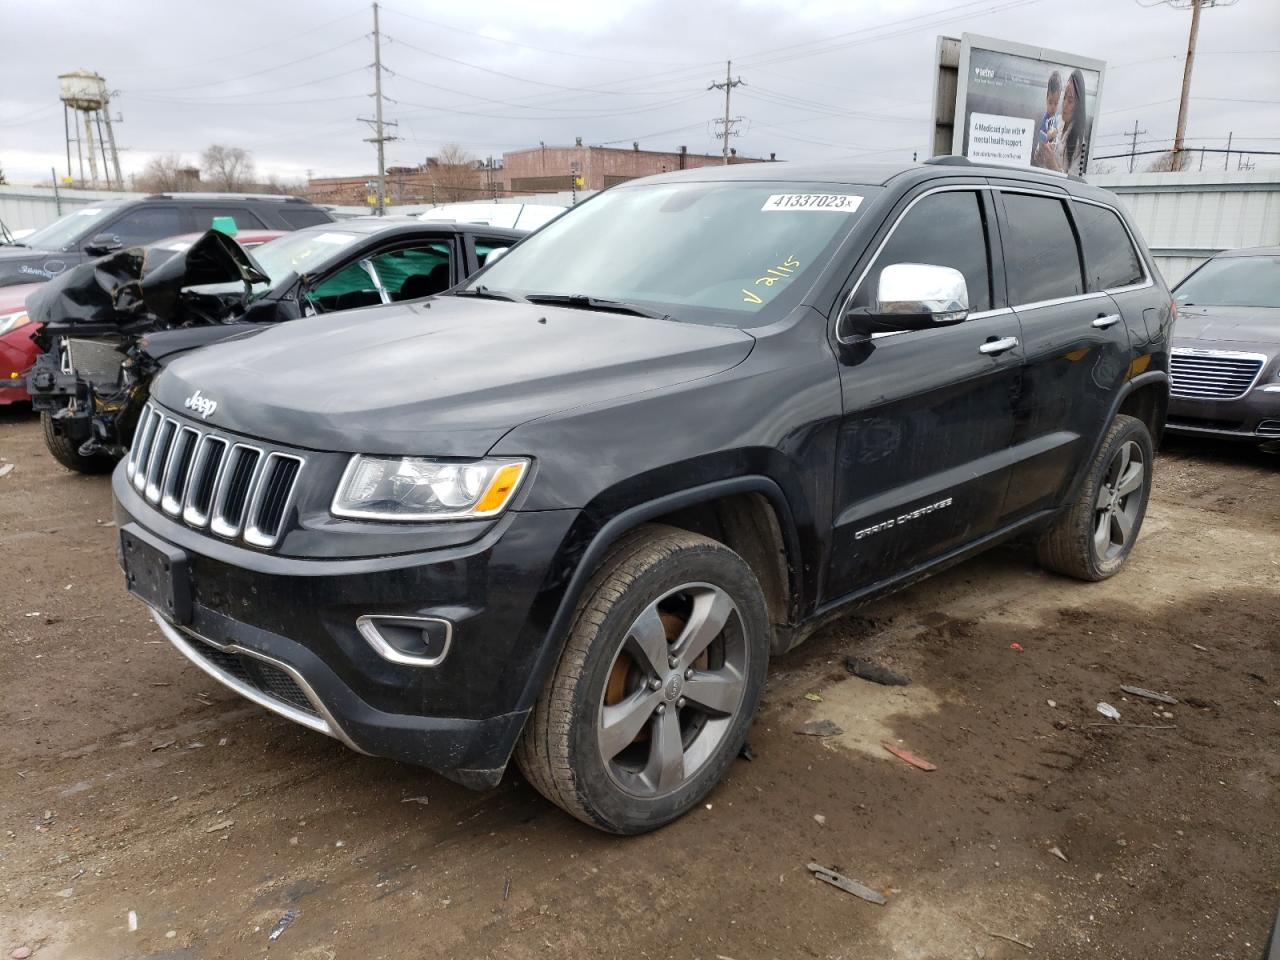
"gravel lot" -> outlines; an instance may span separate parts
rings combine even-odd
[[[108,479],[73,475],[51,461],[30,412],[0,408],[0,458],[17,466],[0,480],[0,730],[0,957],[25,944],[37,959],[289,957],[648,958],[1258,958],[1280,892],[1280,457],[1242,448],[1173,441],[1161,455],[1144,534],[1125,573],[1101,585],[1082,585],[1039,572],[1021,548],[1002,549],[857,612],[774,664],[764,707],[750,738],[754,761],[739,760],[705,807],[656,835],[624,840],[598,834],[545,803],[512,770],[496,791],[477,795],[411,767],[359,756],[225,692],[171,649],[124,587],[115,563]],[[882,687],[848,675],[841,662],[849,654],[875,657],[914,678],[908,687]],[[807,863],[822,863],[887,894],[887,906],[873,906],[810,878]],[[939,766],[929,774],[890,756],[881,743],[896,742]],[[1121,693],[1120,683],[1166,691],[1181,702],[1167,707]],[[830,719],[844,732],[828,739],[795,734],[805,721]],[[1125,726],[1106,726],[1096,702],[1115,704]],[[290,911],[297,916],[274,942],[268,932]]]

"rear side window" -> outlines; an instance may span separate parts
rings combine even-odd
[[[114,236],[125,246],[148,244],[184,232],[180,212],[176,207],[147,205],[141,205],[126,213],[101,231]]]
[[[196,229],[202,231],[210,229],[214,217],[228,217],[233,218],[238,230],[255,229],[263,229],[267,226],[259,217],[244,207],[216,205],[196,206],[193,211]]]
[[[284,205],[279,211],[281,218],[291,228],[298,229],[319,224],[332,222],[332,217],[325,211],[315,207],[294,206]]]
[[[1004,193],[1003,200],[1009,231],[1003,242],[1010,301],[1013,306],[1079,295],[1084,292],[1079,252],[1063,201],[1056,198],[1028,194]]]
[[[1074,206],[1076,223],[1079,231],[1084,255],[1088,291],[1100,291],[1141,283],[1145,278],[1140,259],[1126,230],[1118,215],[1112,210],[1092,204],[1076,202]]]
[[[953,267],[965,276],[971,311],[977,312],[991,309],[991,286],[986,227],[978,194],[968,190],[942,192],[924,197],[901,219],[859,286],[852,306],[872,309],[876,304],[880,273],[884,267],[901,262]]]

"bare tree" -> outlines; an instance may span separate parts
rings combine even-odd
[[[181,155],[172,153],[154,157],[146,163],[141,173],[134,178],[134,185],[137,190],[151,193],[187,191],[197,189],[200,184],[199,170],[185,161]]]
[[[1151,172],[1175,172],[1189,168],[1192,158],[1187,150],[1182,151],[1172,151],[1158,155],[1148,166],[1147,170]]]
[[[442,146],[438,152],[431,171],[436,190],[436,201],[447,202],[478,198],[480,194],[480,181],[475,158],[457,143],[449,143]]]
[[[201,165],[207,185],[215,190],[242,191],[254,186],[255,176],[254,164],[250,153],[242,148],[213,144],[204,150],[201,156]]]
[[[308,189],[307,181],[290,181],[271,173],[263,180],[253,185],[254,189],[260,192],[266,193],[297,196],[306,196]]]
[[[3,167],[0,167],[0,185],[7,185],[8,182],[3,170]]]

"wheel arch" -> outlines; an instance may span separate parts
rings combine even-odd
[[[756,574],[765,593],[767,608],[776,627],[794,618],[804,589],[800,536],[791,508],[781,486],[768,476],[754,474],[722,479],[666,494],[633,505],[612,515],[590,538],[577,559],[564,564],[572,569],[516,710],[530,710],[562,654],[574,612],[591,577],[611,548],[623,535],[645,523],[660,522],[706,534],[705,519],[714,515],[722,534],[714,537],[740,554]],[[561,552],[578,553],[577,547],[566,545]]]

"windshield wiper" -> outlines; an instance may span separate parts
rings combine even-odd
[[[493,290],[484,285],[477,285],[476,287],[457,290],[451,295],[458,296],[466,296],[512,302],[520,302],[520,297],[500,291]]]
[[[666,319],[670,315],[622,301],[601,298],[580,294],[528,294],[525,299],[529,302],[600,311],[626,314],[654,319]]]

